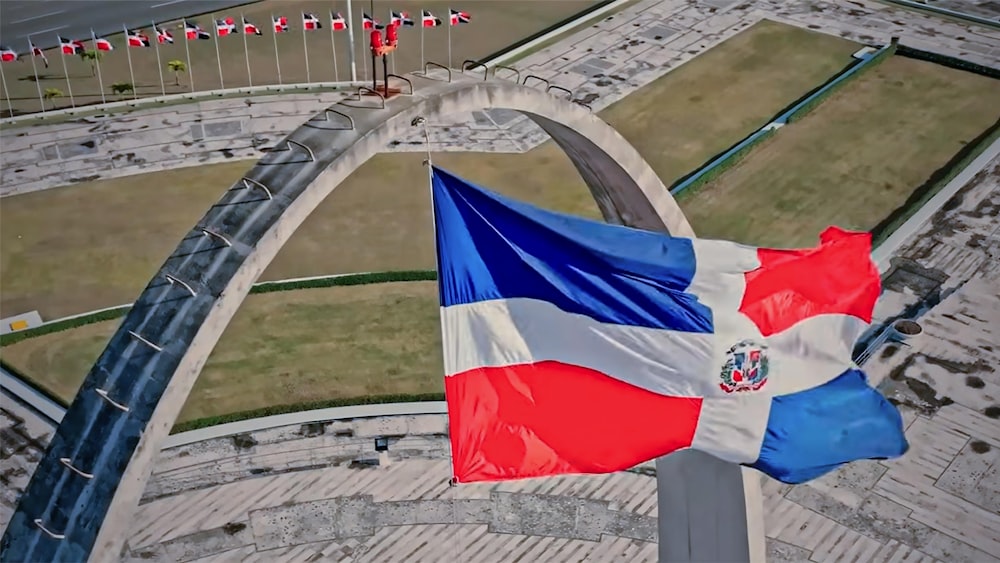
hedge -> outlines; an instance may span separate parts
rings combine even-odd
[[[256,294],[303,289],[322,288],[396,282],[423,281],[436,281],[436,270],[412,270],[352,274],[303,280],[263,282],[254,285],[251,289],[250,294]],[[0,335],[0,347],[14,344],[26,339],[80,327],[125,316],[131,310],[131,304],[119,307],[57,321],[26,330]]]
[[[885,240],[929,200],[935,195],[993,143],[1000,139],[1000,119],[977,137],[962,147],[947,163],[931,174],[928,180],[914,190],[905,202],[892,212],[884,219],[871,229],[873,248],[877,248]]]
[[[94,323],[115,319],[124,316],[131,309],[130,305],[119,307],[44,324],[40,326],[20,331],[0,335],[0,347],[11,345],[26,339],[71,329]]]
[[[898,44],[897,53],[902,56],[926,61],[957,69],[975,73],[1000,80],[1000,69],[989,67],[954,57],[937,53],[922,50]]]
[[[775,134],[776,128],[758,130],[734,146],[736,147],[743,143],[747,143],[743,147],[729,155],[723,153],[693,172],[674,183],[669,190],[672,195],[676,196],[680,194],[700,187],[717,178],[726,171],[740,162],[758,145]],[[731,148],[725,152],[730,152]]]
[[[896,52],[898,46],[894,40],[890,45],[882,48],[875,54],[868,58],[850,66],[833,77],[816,91],[809,94],[796,103],[802,105],[784,116],[784,123],[792,123],[801,119],[811,112],[835,93],[864,73],[878,65]]]
[[[343,398],[293,404],[267,406],[262,408],[190,420],[176,424],[171,430],[173,434],[234,422],[269,416],[329,408],[350,406],[412,402],[445,401],[445,393],[424,393],[422,394],[394,394]]]

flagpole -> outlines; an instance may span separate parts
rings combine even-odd
[[[424,33],[425,27],[423,19],[424,14],[422,9],[421,13],[421,17],[420,48],[420,66],[419,71],[423,73],[425,56],[424,55]]]
[[[271,27],[273,34],[273,39],[275,51],[276,61],[277,74],[279,85],[283,84],[281,76],[280,65],[280,59],[278,50],[277,37],[278,33],[277,28],[278,23],[276,22],[272,12],[271,17],[272,24]]]
[[[213,34],[217,55],[217,61],[220,80],[220,88],[225,89],[222,66],[221,63],[221,56],[218,39],[219,35],[219,30],[218,21],[215,17],[214,12],[210,16],[213,22],[214,30]]]
[[[308,53],[307,44],[304,14],[303,15],[302,20],[303,24],[302,29],[303,44],[304,50],[304,58],[307,77],[306,83],[311,83],[310,67],[309,66]]]
[[[449,6],[448,15],[448,33],[447,37],[448,51],[448,68],[450,69],[452,66],[452,57],[451,34],[451,29],[453,26],[453,21],[451,9]]]
[[[92,40],[94,45],[95,57],[95,64],[99,81],[99,85],[101,93],[102,104],[106,103],[106,101],[103,84],[102,73],[100,65],[100,51],[97,47],[97,43],[96,36],[92,28],[91,30]]]
[[[65,79],[67,84],[67,88],[71,103],[71,107],[75,109],[75,103],[72,90],[71,83],[69,76],[65,58],[66,56],[62,49],[62,38],[57,36],[57,39],[60,46],[60,50],[64,72]]]
[[[331,40],[333,60],[334,67],[335,73],[335,82],[339,82],[339,72],[337,60],[337,56],[334,26],[333,23],[333,14],[331,11],[331,21],[330,25],[331,33]]]
[[[368,73],[367,58],[363,56],[362,59],[362,65],[364,72],[364,82],[368,82]],[[364,16],[363,21],[361,37],[362,45],[362,54],[365,48],[364,41],[365,36],[364,21]],[[372,24],[374,27],[374,18]],[[354,47],[352,44],[352,51]],[[348,0],[349,3],[352,0]]]
[[[354,41],[353,27],[350,23],[352,21],[352,0],[347,0],[346,3],[347,6],[346,13],[348,38],[349,42],[348,59],[350,71],[351,82],[357,82],[357,72],[355,60]]]
[[[165,85],[163,77],[161,60],[160,56],[159,47],[158,48],[159,42],[160,31],[155,22],[156,21],[151,21],[153,28],[153,30],[156,35],[155,52],[156,52],[157,64],[161,86],[161,95],[165,95]]]
[[[251,67],[249,59],[246,26],[246,20],[242,12],[241,15],[241,23],[243,30],[243,38],[245,54],[246,63],[248,75],[248,79],[249,87],[252,88],[253,87],[252,78]]]
[[[123,28],[125,32],[126,36],[126,51],[130,73],[130,78],[132,87],[133,99],[137,99],[137,95],[136,93],[137,87],[134,75],[133,66],[131,57],[130,52],[131,46],[129,42],[129,32],[127,26],[123,23]]]
[[[42,113],[46,112],[43,95],[37,71],[37,67],[34,58],[35,58],[34,51],[35,47],[31,39],[31,35],[27,35],[27,39],[29,43],[29,50],[31,57],[32,66],[35,79],[36,87],[38,94]]]
[[[9,90],[7,86],[6,80],[3,71],[3,66],[4,65],[0,64],[0,85],[2,85],[7,103],[10,117],[14,117],[14,110],[11,102]]]
[[[188,29],[186,19],[183,20],[184,28],[184,38],[186,50],[187,64],[189,75],[189,86],[192,92],[194,92],[193,75],[192,67],[191,63],[190,50],[189,45],[190,41],[187,36],[187,31]]]

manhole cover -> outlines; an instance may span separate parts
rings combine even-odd
[[[922,333],[922,327],[916,322],[909,320],[898,320],[893,324],[893,328],[902,335],[912,336]]]

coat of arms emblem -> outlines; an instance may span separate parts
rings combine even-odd
[[[756,391],[760,389],[766,384],[769,366],[765,345],[755,343],[750,340],[742,340],[730,348],[727,352],[727,360],[722,369],[721,376],[720,388],[727,393],[750,391]]]

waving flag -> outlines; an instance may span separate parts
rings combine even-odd
[[[431,12],[427,10],[423,10],[421,23],[422,27],[436,27],[442,25],[442,21],[438,18],[434,16]]]
[[[363,20],[362,29],[365,30],[372,30],[376,29],[380,30],[385,27],[377,20],[370,16],[366,13],[362,13],[362,22]]]
[[[456,25],[470,23],[471,17],[468,12],[458,10],[450,9],[450,25],[454,26]]]
[[[331,29],[334,31],[342,31],[348,29],[348,22],[339,12],[335,13],[331,11]]]
[[[410,16],[408,12],[400,12],[390,11],[390,24],[388,25],[395,26],[401,25],[410,27],[414,26],[414,21]]]
[[[94,45],[96,50],[101,51],[105,51],[109,52],[114,50],[114,46],[108,39],[104,38],[100,38],[93,36]]]
[[[303,23],[303,30],[315,30],[323,28],[318,17],[313,14],[309,13],[302,13]]]
[[[85,46],[82,41],[66,39],[60,36],[59,41],[62,54],[67,55],[76,55],[85,51]]]
[[[679,238],[555,213],[503,198],[435,168],[433,184],[445,374],[454,474],[458,482],[501,480],[561,474],[615,472],[683,448],[695,448],[731,462],[749,465],[787,483],[804,482],[852,460],[900,456],[908,449],[898,411],[871,387],[851,359],[852,345],[868,325],[880,290],[879,273],[870,258],[870,234],[827,228],[816,248],[797,250],[758,249],[724,241]]]
[[[234,20],[231,16],[224,19],[216,19],[215,24],[216,34],[220,37],[238,33],[238,30]]]
[[[273,26],[275,33],[280,33],[289,31],[287,17],[281,16],[272,16]]]
[[[165,43],[172,44],[174,43],[174,39],[172,34],[169,30],[160,28],[154,25],[154,31],[156,34],[158,43],[161,44]]]
[[[247,20],[244,16],[242,19],[243,23],[243,30],[244,34],[249,35],[254,35],[261,36],[263,32],[252,23]]]
[[[34,57],[41,57],[45,68],[49,68],[49,63],[45,54],[44,51],[36,46],[29,39],[29,47],[31,52]]]
[[[19,57],[16,51],[6,46],[0,46],[0,62],[12,62],[17,61]]]
[[[185,35],[187,40],[208,40],[212,38],[211,34],[203,30],[195,23],[185,21],[184,25],[185,29]]]
[[[151,43],[150,39],[139,31],[137,30],[127,29],[127,45],[130,47],[150,47]]]

